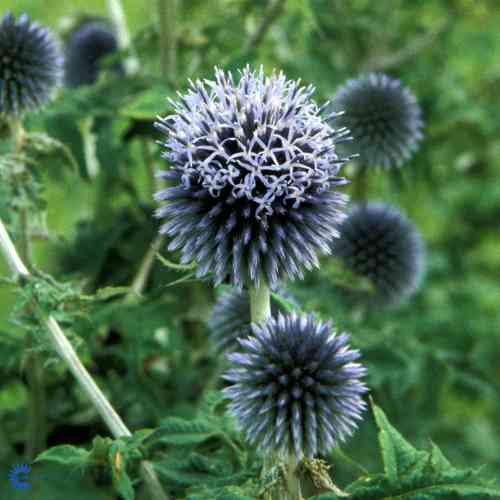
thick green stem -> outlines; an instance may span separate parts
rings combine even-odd
[[[262,282],[259,287],[251,287],[249,292],[250,298],[250,303],[251,321],[254,323],[259,323],[267,319],[271,316],[271,295],[270,290],[266,283]]]
[[[300,480],[297,474],[297,461],[295,455],[289,455],[289,460],[286,466],[286,497],[283,497],[283,500],[302,500]]]
[[[158,0],[158,8],[160,35],[160,47],[161,69],[162,75],[165,81],[174,82],[176,78],[177,50],[176,18],[177,14],[177,0]]]

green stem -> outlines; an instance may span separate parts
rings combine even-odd
[[[264,39],[271,26],[283,12],[286,0],[269,0],[268,7],[256,31],[249,39],[246,46],[246,52],[255,51]]]
[[[259,287],[251,287],[249,292],[250,298],[250,303],[251,321],[254,323],[259,323],[268,319],[271,315],[271,295],[270,290],[266,283],[262,282]]]
[[[25,454],[27,461],[31,461],[41,452],[46,448],[46,438],[47,434],[46,417],[46,403],[42,361],[37,353],[30,353],[26,363],[25,368],[29,390],[29,400],[28,407],[29,423],[27,431]],[[34,342],[31,338],[28,344],[32,347]]]
[[[25,366],[26,377],[29,390],[28,397],[28,420],[25,450],[25,456],[28,461],[32,460],[42,451],[46,448],[47,427],[46,416],[46,405],[45,388],[42,362],[39,355],[32,350],[36,343],[34,338],[30,333],[27,337],[27,350],[28,354]],[[19,241],[21,258],[26,264],[29,269],[33,269],[32,254],[32,232],[30,226],[30,217],[29,208],[22,202],[19,212],[19,222],[20,230]],[[11,132],[13,143],[13,152],[14,156],[20,156],[25,142],[26,134],[20,119],[13,119],[10,123]],[[17,186],[19,194],[23,191],[22,179],[24,170],[24,164],[19,174]],[[32,314],[31,310],[27,308],[26,313]]]
[[[161,248],[165,239],[164,235],[158,234],[145,255],[141,262],[137,273],[134,278],[129,292],[126,297],[126,301],[130,301],[141,295],[145,288],[157,254]]]
[[[158,10],[160,30],[160,48],[161,70],[164,80],[174,83],[176,79],[177,47],[176,18],[177,14],[177,0],[158,0]]]
[[[333,453],[333,455],[337,457],[341,460],[343,461],[352,468],[363,475],[368,475],[369,471],[360,464],[355,461],[350,457],[340,448],[334,448]]]
[[[150,461],[143,460],[140,467],[141,469],[141,474],[145,484],[147,485],[150,494],[149,499],[152,500],[168,500],[168,497],[164,491],[162,486],[159,480],[153,465]]]
[[[297,474],[297,461],[295,455],[291,453],[286,469],[287,474],[286,479],[286,499],[284,496],[282,500],[302,500],[300,480]]]
[[[368,166],[359,163],[357,173],[354,181],[353,192],[353,196],[354,200],[362,204],[366,204],[368,197]]]
[[[124,63],[125,73],[129,76],[133,76],[138,72],[140,65],[131,42],[131,37],[128,28],[125,14],[121,0],[107,0],[107,7],[109,16],[112,21],[116,31],[119,49],[130,52]]]
[[[97,154],[97,138],[92,129],[94,121],[93,116],[88,116],[79,122],[78,125],[82,139],[84,148],[84,157],[88,176],[90,180],[94,180],[98,175],[100,166]]]

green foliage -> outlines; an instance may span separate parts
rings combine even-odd
[[[359,479],[350,485],[346,489],[352,499],[386,499],[393,498],[413,500],[440,498],[456,499],[463,498],[472,498],[477,499],[496,498],[500,497],[500,486],[484,480],[478,471],[473,469],[460,469],[453,467],[436,445],[432,443],[429,452],[418,450],[405,440],[401,434],[391,425],[384,413],[379,407],[373,404],[373,410],[379,431],[379,440],[382,459],[384,467],[384,474],[370,475]],[[318,498],[337,498],[332,496],[324,495]]]

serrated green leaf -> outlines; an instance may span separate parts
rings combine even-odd
[[[166,110],[169,106],[167,101],[168,89],[163,85],[154,85],[143,92],[138,94],[125,105],[121,111],[122,115],[137,120],[148,120],[152,121],[156,120],[157,116]]]
[[[443,472],[452,468],[450,463],[443,454],[441,450],[437,446],[435,443],[431,443],[431,448],[430,459],[431,465],[436,471]]]
[[[500,489],[487,487],[474,484],[442,484],[422,487],[418,487],[410,491],[395,495],[384,497],[387,500],[416,500],[440,498],[451,498],[450,495],[458,495],[458,498],[468,498],[478,500],[482,497],[500,498]]]
[[[49,462],[69,466],[82,467],[88,465],[90,452],[84,449],[69,445],[61,445],[49,449],[43,452],[36,458],[35,462]]]
[[[174,417],[163,420],[162,425],[148,436],[144,441],[144,445],[150,445],[159,442],[165,444],[181,446],[196,446],[216,437],[218,434],[216,429],[203,420],[192,420],[190,421]]]
[[[372,402],[373,411],[377,425],[379,429],[379,440],[384,468],[385,473],[390,482],[394,483],[411,468],[421,461],[426,459],[428,455],[424,452],[418,451],[404,439],[402,435],[390,424],[384,412]]]
[[[400,433],[391,425],[383,411],[372,402],[373,410],[376,422],[379,429],[379,437],[385,473],[361,478],[349,485],[347,490],[353,500],[430,500],[436,498],[469,498],[477,500],[481,498],[500,498],[500,489],[482,479],[477,470],[469,469],[460,469],[453,467],[436,445],[432,444],[430,452],[421,451],[416,449],[406,441]],[[335,497],[321,496],[317,499],[325,500]]]

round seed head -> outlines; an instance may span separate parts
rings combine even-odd
[[[340,236],[336,248],[337,256],[354,272],[369,279],[375,288],[377,302],[388,304],[398,304],[417,290],[422,280],[425,258],[424,245],[420,234],[410,221],[396,209],[387,205],[371,203],[354,207],[340,227]]]
[[[210,318],[208,324],[210,331],[211,338],[218,352],[232,351],[238,348],[238,339],[246,337],[251,334],[251,329],[250,298],[247,289],[240,290],[236,288],[231,288],[224,292],[220,297],[214,307]],[[274,317],[279,312],[285,312],[285,308],[273,297],[271,297],[271,312]],[[277,293],[289,302],[297,304],[294,298],[286,291],[278,289]]]
[[[349,335],[332,333],[331,324],[318,321],[313,315],[299,316],[295,314],[284,316],[280,313],[258,325],[252,324],[252,336],[239,340],[241,352],[227,354],[232,366],[224,376],[232,384],[224,390],[226,397],[231,400],[230,409],[249,442],[265,452],[277,452],[284,455],[294,454],[299,459],[326,453],[353,433],[365,407],[362,395],[368,391],[361,379],[366,373],[365,368],[355,361],[360,357],[359,352],[348,347]]]
[[[113,31],[106,23],[99,21],[90,21],[82,25],[72,33],[67,45],[66,52],[65,77],[65,82],[68,87],[78,87],[84,85],[90,85],[96,82],[101,68],[100,62],[105,57],[117,51],[118,47],[117,39]],[[116,69],[121,72],[119,64]]]
[[[34,110],[47,102],[51,96],[60,79],[62,62],[58,46],[50,31],[37,23],[33,23],[25,13],[17,19],[9,12],[0,20],[0,113],[17,116],[25,112]]]
[[[398,80],[379,73],[372,73],[354,80],[350,80],[338,90],[333,100],[333,109],[346,112],[338,119],[338,123],[350,129],[361,164],[371,167],[382,167],[386,168],[399,167],[418,149],[422,136],[423,123],[421,110],[413,93]]]
[[[171,169],[161,175],[171,186],[157,193],[156,200],[168,202],[157,211],[157,216],[166,220],[160,231],[172,238],[169,250],[181,250],[183,264],[196,260],[198,278],[213,272],[215,284],[229,282],[240,288],[246,283],[258,286],[263,279],[272,287],[281,279],[303,277],[303,270],[318,266],[318,254],[329,253],[332,240],[337,236],[336,227],[342,216],[346,197],[336,189],[347,182],[337,174],[345,161],[336,154],[336,144],[346,137],[347,131],[333,129],[322,116],[322,110],[310,99],[315,88],[301,86],[299,81],[290,81],[281,73],[265,77],[262,70],[253,73],[247,66],[236,84],[231,74],[216,68],[215,81],[192,82],[189,90],[172,103],[174,114],[159,120],[156,127],[166,135],[164,158],[170,162]]]

